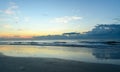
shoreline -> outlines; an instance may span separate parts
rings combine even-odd
[[[120,72],[120,65],[105,64],[93,63],[89,63],[76,61],[68,60],[53,58],[40,58],[24,57],[13,57],[5,56],[0,53],[0,72]]]

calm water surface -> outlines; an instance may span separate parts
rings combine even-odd
[[[120,65],[120,49],[118,48],[113,49],[109,48],[100,48],[102,49],[98,48],[100,49],[95,48],[91,48],[77,47],[71,47],[55,46],[33,46],[27,45],[29,46],[25,45],[27,46],[21,45],[0,45],[0,53],[1,53],[7,56],[20,57],[41,57],[39,58],[43,57],[52,58],[57,58],[70,60],[81,61],[85,62],[100,63],[115,64],[116,64]]]

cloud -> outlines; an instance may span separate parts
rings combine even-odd
[[[120,16],[119,16],[115,18],[113,20],[114,23],[120,23]]]
[[[14,18],[17,24],[20,20],[20,18],[18,16],[15,16]]]
[[[72,21],[79,20],[81,20],[83,18],[79,16],[65,16],[63,17],[55,18],[49,22],[54,23],[68,23]]]
[[[13,23],[19,24],[17,23],[24,22],[29,22],[30,21],[30,17],[28,17],[24,16],[20,10],[19,11],[19,6],[14,2],[9,2],[8,5],[8,7],[2,10],[0,10],[0,12],[2,15],[6,15],[2,17],[0,15],[0,21],[7,21],[10,20],[15,22]],[[3,19],[3,17],[4,17],[4,18]]]
[[[10,5],[16,5],[16,3],[14,2],[9,2]]]
[[[9,2],[10,7],[8,8],[14,9],[18,9],[18,5],[14,2]]]
[[[9,7],[7,9],[3,10],[4,13],[10,15],[15,14],[17,12],[15,10],[19,9],[18,8],[17,4],[13,2],[9,2]]]
[[[9,24],[5,24],[3,25],[2,26],[2,27],[8,29],[12,28],[13,27]]]
[[[3,12],[9,15],[11,15],[15,13],[15,12],[10,9],[7,9]]]
[[[10,9],[14,9],[14,10],[19,8],[17,7],[19,6],[11,6]]]
[[[30,17],[24,17],[24,21],[27,22],[31,21],[30,20]]]
[[[18,29],[16,30],[18,31],[26,31],[24,29],[20,28]]]
[[[6,15],[2,17],[0,17],[0,21],[5,21],[12,20],[16,22],[17,23],[21,20],[23,19],[20,19],[21,14],[20,16],[18,12],[19,12],[19,6],[14,2],[10,2],[9,1],[8,6],[6,9],[0,10],[1,13],[4,13],[1,15]],[[3,19],[3,17],[4,17],[4,18]]]
[[[11,19],[7,18],[0,18],[0,21],[9,21]]]

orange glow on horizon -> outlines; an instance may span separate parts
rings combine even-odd
[[[22,32],[10,32],[12,33],[8,32],[1,32],[0,37],[3,38],[32,38],[34,36],[41,36],[54,35],[60,35],[64,32],[57,31],[59,32],[56,31],[56,32],[51,31],[53,32],[43,31],[45,32],[40,32],[30,31],[32,32],[28,31],[24,31]]]
[[[40,31],[42,32],[36,31],[24,31],[18,32],[14,31],[16,32],[1,32],[0,37],[3,38],[31,38],[35,36],[41,36],[54,35],[62,35],[64,33],[68,33],[72,31],[65,31],[67,32],[59,31]],[[82,35],[84,32],[81,32]],[[77,32],[79,33],[78,30]]]

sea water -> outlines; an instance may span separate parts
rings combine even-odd
[[[56,46],[58,45],[49,46],[49,45],[47,46],[43,45],[45,46],[35,45],[10,45],[6,44],[0,45],[0,53],[1,53],[6,56],[17,57],[31,57],[48,58],[56,58],[70,60],[85,62],[98,63],[115,64],[116,64],[120,65],[120,46],[119,44],[115,45],[113,45],[105,44],[103,40],[96,41],[90,40],[83,40],[85,41],[81,40],[38,40],[33,42],[44,43],[53,44],[57,42],[57,44],[61,43],[62,41],[63,46],[61,45]],[[66,44],[70,44],[75,45],[73,46],[64,46],[64,42]],[[19,42],[31,42],[31,40],[27,40],[29,41],[16,41]],[[15,41],[6,41],[9,42],[17,42]],[[76,44],[81,46],[75,46]]]

